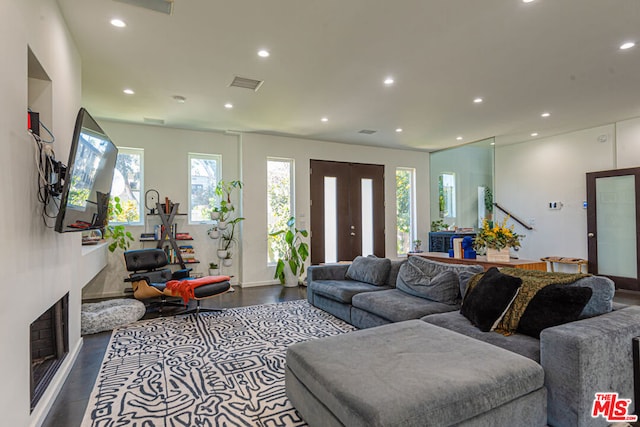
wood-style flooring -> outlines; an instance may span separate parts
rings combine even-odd
[[[76,427],[80,425],[111,334],[110,331],[96,334],[84,336],[84,342],[76,361],[61,391],[42,426],[47,427]],[[236,286],[234,293],[228,293],[216,298],[201,301],[201,307],[228,308],[281,302],[306,298],[306,287],[286,288],[278,285],[242,289]],[[640,305],[640,292],[618,291],[614,300],[618,303]],[[148,311],[144,318],[158,317],[158,313]],[[165,315],[169,314],[168,310]]]

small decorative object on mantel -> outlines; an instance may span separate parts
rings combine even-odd
[[[506,226],[509,217],[506,217],[501,224],[492,224],[486,219],[483,220],[482,228],[480,229],[475,238],[474,247],[477,250],[482,248],[486,248],[487,261],[492,262],[509,262],[509,249],[512,247],[516,248],[520,246],[520,240],[523,236],[519,235],[513,231],[513,226],[509,227]]]

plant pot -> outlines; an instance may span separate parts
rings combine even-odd
[[[223,264],[223,266],[228,267],[232,266],[233,262],[233,259],[231,258],[224,258],[222,262]]]
[[[220,232],[218,229],[213,229],[208,232],[209,237],[214,240],[219,238],[221,233]]]
[[[219,249],[218,248],[217,253],[218,258],[223,259],[227,257],[228,251],[224,249]]]
[[[505,248],[501,249],[486,248],[486,252],[487,262],[509,262],[510,258],[510,253],[509,246]]]
[[[220,212],[214,211],[210,213],[210,216],[212,220],[218,220],[220,217]]]
[[[215,269],[209,268],[209,275],[212,276],[216,276],[220,275],[220,270],[219,268]]]
[[[284,265],[284,269],[285,283],[282,285],[285,287],[297,287],[298,285],[298,276],[294,275],[287,261]]]
[[[220,230],[226,230],[228,225],[227,221],[218,221],[217,228]]]

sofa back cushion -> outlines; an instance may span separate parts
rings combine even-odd
[[[407,262],[401,266],[396,283],[398,289],[408,294],[447,304],[457,304],[460,300],[460,287],[466,288],[467,281],[475,274],[484,270],[481,266],[472,266],[455,264],[441,263],[415,256],[410,256]]]
[[[576,287],[587,287],[592,289],[592,295],[588,302],[580,314],[579,318],[582,319],[601,315],[613,311],[613,299],[615,292],[615,286],[612,280],[603,276],[589,276],[578,280],[567,286]]]
[[[391,266],[391,261],[387,258],[367,257],[357,256],[349,267],[345,275],[346,279],[367,283],[378,286],[383,286],[386,284]]]

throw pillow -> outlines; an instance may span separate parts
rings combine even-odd
[[[524,334],[534,337],[539,338],[542,330],[546,328],[563,324],[578,320],[581,313],[589,301],[592,295],[592,289],[588,287],[583,287],[563,285],[549,285],[540,290],[529,303],[520,320],[517,331]]]
[[[452,270],[443,270],[431,277],[411,263],[407,262],[400,267],[396,283],[396,288],[408,294],[438,302],[451,305],[459,303],[459,283],[458,274]]]
[[[497,268],[491,267],[478,282],[475,287],[468,291],[463,303],[460,313],[468,319],[483,332],[487,332],[492,331],[502,318],[516,297],[522,283],[522,279],[501,273]]]
[[[379,286],[385,285],[391,266],[391,261],[386,258],[367,257],[357,256],[349,267],[345,275],[345,278],[352,280],[363,282]]]

